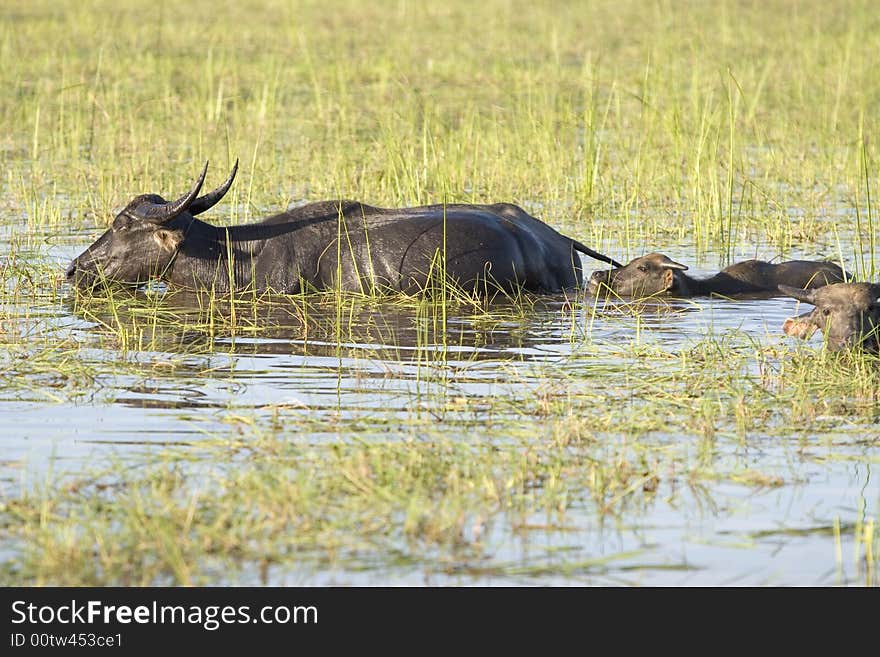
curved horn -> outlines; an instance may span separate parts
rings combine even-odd
[[[688,270],[688,266],[678,263],[664,256],[662,262],[661,260],[660,266],[664,268],[674,269],[683,271]]]
[[[205,180],[209,163],[207,161],[200,176],[190,190],[184,195],[175,201],[168,203],[161,204],[151,203],[140,203],[133,213],[139,218],[154,223],[161,224],[171,220],[189,207],[196,198]]]
[[[793,298],[799,301],[815,305],[815,301],[817,290],[814,289],[810,290],[784,285],[778,285],[778,290],[784,294]]]
[[[188,208],[191,214],[194,216],[204,212],[211,208],[223,198],[230,188],[236,175],[239,163],[237,158],[229,176],[222,184],[212,191],[207,194],[196,199]]]

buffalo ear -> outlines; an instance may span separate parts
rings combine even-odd
[[[663,271],[663,277],[664,291],[668,291],[672,289],[674,285],[675,279],[673,270],[669,268],[665,268]]]
[[[803,317],[787,318],[782,326],[783,332],[787,335],[803,339],[809,339],[818,328],[812,322],[805,320]]]
[[[787,296],[794,298],[799,301],[815,305],[816,293],[816,289],[810,290],[784,285],[779,285],[778,290]]]
[[[184,239],[184,234],[182,230],[177,230],[161,228],[153,232],[153,240],[159,245],[162,250],[170,253],[176,251],[180,246]]]

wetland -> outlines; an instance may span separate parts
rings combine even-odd
[[[95,295],[77,293],[63,271],[136,193],[179,195],[207,158],[221,171],[241,159],[237,183],[205,219],[217,224],[241,224],[312,201],[345,197],[388,208],[435,203],[516,203],[562,232],[622,262],[659,250],[702,277],[740,260],[832,259],[861,280],[878,282],[876,206],[880,23],[870,3],[608,2],[472,3],[237,2],[218,14],[212,4],[86,1],[10,0],[0,10],[0,81],[7,94],[0,106],[0,578],[4,585],[424,585],[875,586],[879,585],[880,361],[875,354],[828,351],[819,336],[803,343],[783,335],[782,324],[805,309],[791,298],[597,299],[579,291],[486,299],[398,294],[195,295],[156,285]],[[585,274],[602,265],[585,258]]]

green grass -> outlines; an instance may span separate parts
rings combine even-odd
[[[710,269],[739,258],[834,257],[863,278],[876,279],[878,160],[880,19],[872,3],[614,2],[569,3],[237,2],[219,9],[216,3],[5,0],[0,15],[0,256],[0,415],[9,427],[27,410],[110,418],[79,428],[78,439],[136,442],[47,472],[19,457],[2,456],[0,583],[9,584],[194,584],[380,581],[641,583],[660,573],[691,574],[703,566],[683,556],[685,544],[771,552],[781,543],[796,560],[798,541],[821,541],[833,582],[878,585],[877,487],[851,494],[859,503],[802,510],[797,499],[827,472],[871,483],[877,465],[878,361],[870,355],[826,353],[815,341],[806,345],[735,330],[735,317],[685,339],[668,333],[705,310],[705,304],[608,303],[517,295],[491,303],[446,289],[442,274],[436,295],[382,297],[333,291],[284,297],[113,292],[94,297],[73,294],[62,278],[62,260],[82,250],[132,196],[147,191],[177,197],[210,159],[209,186],[221,181],[236,158],[243,164],[229,196],[205,218],[220,225],[252,221],[297,202],[342,197],[390,207],[442,202],[514,202],[595,249],[624,259],[655,250]],[[158,427],[160,443],[101,428],[129,416]],[[747,529],[705,529],[715,520],[752,520]],[[792,518],[773,515],[779,499],[791,501]]]
[[[6,62],[0,81],[12,93],[0,110],[7,195],[34,227],[103,226],[114,207],[143,190],[176,195],[197,175],[198,163],[210,158],[215,181],[238,156],[245,166],[229,200],[215,215],[239,223],[299,200],[346,196],[391,206],[446,201],[511,201],[531,205],[544,218],[597,247],[616,246],[629,257],[658,242],[692,238],[700,252],[711,248],[727,257],[732,247],[760,239],[771,256],[788,254],[794,247],[840,256],[830,214],[842,205],[863,217],[862,238],[875,243],[869,189],[877,175],[875,98],[880,91],[873,60],[880,42],[871,3],[849,2],[844,6],[613,2],[544,4],[492,2],[479,7],[426,7],[405,3],[239,3],[219,13],[208,3],[184,7],[134,2],[11,2],[0,32],[0,55]],[[851,238],[852,225],[840,229]]]

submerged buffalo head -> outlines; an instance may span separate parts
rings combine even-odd
[[[156,194],[146,194],[135,197],[115,218],[110,228],[68,266],[66,274],[80,289],[91,289],[104,284],[125,284],[138,285],[161,276],[170,265],[185,238],[185,232],[195,216],[209,209],[222,199],[230,187],[236,174],[238,165],[237,160],[227,180],[213,191],[203,196],[198,196],[206,177],[208,163],[190,190],[175,201],[169,203]]]
[[[814,305],[816,309],[785,321],[782,329],[787,335],[807,339],[817,330],[821,330],[830,349],[837,350],[858,346],[868,351],[876,353],[880,344],[877,333],[880,326],[880,285],[865,283],[838,283],[811,290],[779,285],[781,292],[802,302]]]
[[[594,295],[604,292],[631,297],[645,297],[670,291],[675,285],[675,271],[684,271],[689,267],[673,261],[663,254],[651,253],[635,259],[626,265],[617,269],[596,271],[591,276],[587,290]]]

